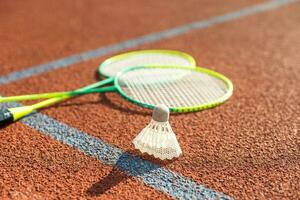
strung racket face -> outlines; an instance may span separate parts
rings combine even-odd
[[[216,72],[207,69],[201,68],[168,67],[167,67],[134,67],[119,73],[115,79],[115,85],[123,97],[132,102],[141,106],[153,109],[156,104],[164,104],[169,107],[171,112],[191,112],[210,108],[218,105],[224,102],[232,95],[233,87],[231,81],[224,76]]]
[[[193,57],[183,52],[170,50],[142,50],[140,51],[135,51],[118,55],[110,58],[106,60],[100,65],[98,70],[100,74],[106,77],[113,77],[117,75],[121,71],[129,67],[142,66],[174,66],[191,67],[195,67],[196,63]]]

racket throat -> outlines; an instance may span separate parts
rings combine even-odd
[[[89,90],[90,92],[95,93],[111,92],[116,92],[117,91],[117,87],[113,86],[106,86],[108,87],[97,88]]]
[[[82,91],[75,91],[70,93],[70,96],[79,95],[89,94],[93,93],[97,93],[112,92],[116,92],[117,90],[118,89],[114,86],[106,86],[108,87],[96,88],[90,89]]]

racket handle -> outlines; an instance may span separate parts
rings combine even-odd
[[[4,109],[0,110],[0,126],[4,126],[9,124],[33,112],[33,110],[32,106],[21,106],[23,107],[19,107]]]

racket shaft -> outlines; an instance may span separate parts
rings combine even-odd
[[[34,110],[35,110],[46,107],[53,105],[66,100],[72,97],[73,96],[62,96],[64,97],[59,97],[51,98],[35,104],[31,105]],[[83,87],[75,91],[82,91],[87,90],[94,89],[101,86],[112,83],[114,80],[114,78],[113,77],[97,82],[93,84]]]
[[[64,97],[70,96],[69,97],[76,95],[91,93],[97,93],[97,91],[86,92],[88,91],[86,90],[94,89],[101,86],[105,85],[112,82],[113,80],[113,78],[110,78],[103,80],[87,86],[81,88],[77,90],[65,92],[57,92],[49,93],[35,94],[23,95],[4,97],[0,97],[0,103],[16,101],[21,101],[30,100],[43,99],[61,97],[61,98]]]
[[[37,100],[35,99],[48,99],[46,98],[60,97],[65,96],[69,93],[67,92],[55,92],[51,93],[36,94],[22,95],[17,96],[1,97],[0,99],[0,103],[16,101]]]
[[[70,98],[74,96],[87,94],[96,93],[109,92],[113,92],[117,90],[115,86],[111,86],[107,87],[99,88],[77,91],[74,91],[66,93],[62,96],[58,96],[38,103],[33,105],[32,105],[34,109],[38,109],[49,106],[62,101]]]
[[[22,95],[18,96],[2,97],[0,99],[0,103],[16,101],[21,101],[30,100],[43,99],[59,97],[66,97],[80,95],[88,94],[93,93],[97,93],[106,92],[115,91],[115,87],[113,86],[111,87],[97,88],[93,89],[95,88],[84,90],[73,91],[65,92],[58,92],[48,93],[36,94]]]
[[[8,124],[21,118],[29,114],[34,110],[53,105],[66,100],[72,97],[72,91],[71,94],[57,97],[48,99],[38,103],[28,106],[24,106],[2,110],[0,110],[0,126]],[[113,86],[101,88],[97,88],[97,87],[99,87],[113,82],[114,78],[109,78],[102,81],[86,86],[75,91],[73,91],[73,96],[77,94],[86,94],[88,90],[91,90],[90,93],[99,92],[102,90],[101,92],[108,91],[106,92],[114,91],[117,89]],[[95,89],[95,87],[99,91],[92,90],[90,89]],[[48,94],[44,94],[44,95],[49,97],[49,92]],[[40,99],[41,95],[42,94],[37,94]],[[59,94],[65,94],[67,93],[63,92]],[[30,97],[24,97],[24,99],[27,98],[27,99]],[[59,93],[54,94],[58,96]],[[14,98],[12,97],[9,99],[11,100]],[[0,101],[1,103],[1,99],[0,97]],[[7,97],[7,101],[9,100]],[[50,96],[53,95],[52,93]],[[37,96],[34,97],[37,98]]]

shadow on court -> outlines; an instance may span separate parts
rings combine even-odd
[[[109,174],[94,184],[86,191],[87,195],[92,197],[101,195],[112,188],[116,186],[120,183],[126,180],[131,176],[137,177],[137,178],[150,173],[161,168],[162,168],[171,163],[175,160],[168,161],[170,160],[164,161],[159,160],[147,155],[143,155],[143,157],[151,159],[151,162],[155,160],[157,164],[150,163],[149,161],[140,158],[133,155],[138,153],[137,149],[133,151],[127,152],[122,153],[112,169]]]

